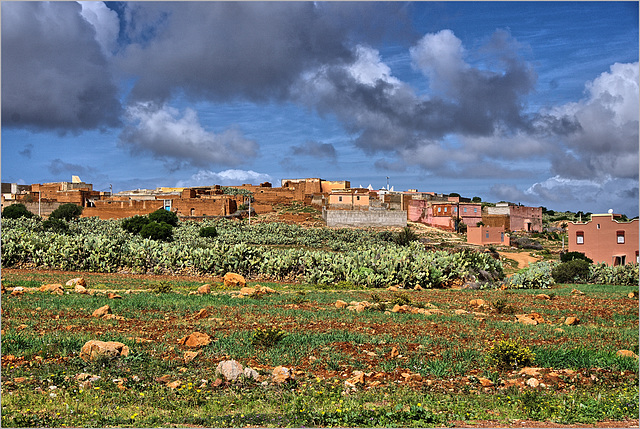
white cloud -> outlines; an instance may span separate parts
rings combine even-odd
[[[369,47],[358,45],[356,49],[356,61],[347,68],[351,74],[359,83],[371,86],[375,85],[380,80],[395,85],[399,85],[400,81],[391,75],[391,70],[381,59],[378,51]]]
[[[226,130],[218,134],[205,130],[200,123],[197,113],[191,109],[186,109],[181,117],[179,111],[165,104],[159,107],[151,103],[138,103],[127,108],[127,116],[128,124],[120,136],[120,145],[129,147],[133,153],[148,152],[161,159],[168,159],[186,162],[194,166],[204,167],[214,164],[235,166],[243,163],[257,154],[258,146],[253,140],[246,139],[239,130],[232,128]]]
[[[431,79],[430,86],[435,89],[445,89],[449,84],[454,83],[458,78],[460,72],[468,68],[463,58],[465,53],[461,40],[457,38],[451,30],[446,29],[436,33],[431,33],[424,36],[410,51],[413,66]]]
[[[118,16],[116,12],[110,9],[101,1],[80,1],[79,3],[82,7],[82,15],[88,22],[92,24],[96,32],[96,40],[100,45],[104,53],[108,56],[112,55],[116,48],[120,24]]]
[[[238,185],[246,183],[257,184],[265,182],[273,182],[273,178],[267,174],[260,173],[250,170],[229,169],[220,172],[216,172],[208,170],[201,170],[194,174],[189,179],[178,181],[176,185],[178,187],[212,186],[217,184],[222,185]]]

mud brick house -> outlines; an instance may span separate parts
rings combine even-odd
[[[468,226],[476,226],[482,219],[482,208],[480,203],[463,202],[459,202],[458,197],[442,197],[436,198],[414,199],[409,202],[409,208],[408,217],[410,221],[417,222],[449,231],[454,231],[456,226],[456,219]]]
[[[485,207],[482,216],[482,221],[486,226],[502,227],[507,231],[542,232],[542,207],[530,207],[508,203],[497,203],[495,207]]]
[[[504,228],[500,227],[478,226],[468,226],[467,231],[467,243],[479,245],[487,245],[494,244],[509,245],[510,241],[509,237],[505,233]]]
[[[376,192],[372,192],[365,188],[357,188],[355,189],[334,191],[329,194],[328,199],[328,207],[332,210],[370,210],[370,203],[377,198]]]
[[[639,223],[638,219],[626,222],[620,221],[621,215],[609,213],[610,214],[593,214],[589,222],[569,222],[567,227],[569,244],[567,249],[571,252],[582,252],[596,263],[602,262],[613,266],[639,262]]]

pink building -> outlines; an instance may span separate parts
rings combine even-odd
[[[542,207],[531,207],[506,203],[498,203],[493,207],[486,207],[486,214],[495,218],[496,215],[507,216],[509,217],[509,225],[508,229],[511,231],[542,232]],[[488,221],[484,221],[485,223],[489,223]]]
[[[478,226],[469,226],[467,229],[467,243],[479,245],[498,244],[509,244],[509,237],[505,236],[504,228],[500,227]]]
[[[480,203],[465,203],[419,200],[413,200],[409,202],[408,213],[408,218],[410,221],[423,223],[427,225],[432,226],[451,231],[455,230],[455,218],[460,217],[461,221],[468,226],[476,226],[478,222],[482,221],[482,212]]]
[[[593,214],[590,222],[569,222],[568,227],[568,251],[583,253],[597,263],[603,262],[609,265],[622,265],[630,263],[639,263],[639,227],[638,218],[626,223],[616,220],[622,215],[610,214]]]
[[[370,194],[368,190],[361,190],[336,191],[334,190],[329,196],[329,206],[331,209],[354,210],[368,210],[370,203]]]

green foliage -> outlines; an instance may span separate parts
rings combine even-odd
[[[590,273],[589,275],[591,283],[611,285],[616,285],[637,286],[639,281],[639,264],[631,264],[615,266],[610,266],[604,263],[590,265]]]
[[[392,305],[396,305],[396,304],[401,306],[404,305],[410,305],[412,301],[410,296],[406,293],[396,293],[394,297],[391,302]]]
[[[284,331],[274,327],[268,328],[257,328],[254,332],[252,339],[252,344],[255,346],[267,348],[277,345],[281,340],[287,336],[287,333]]]
[[[590,273],[590,264],[588,261],[581,259],[572,259],[567,262],[563,262],[555,266],[552,270],[552,276],[556,283],[583,283],[588,281]]]
[[[418,237],[409,226],[405,227],[399,232],[395,235],[394,239],[395,243],[401,246],[408,246],[412,242],[418,240]]]
[[[592,264],[593,260],[587,257],[584,253],[580,252],[566,252],[561,254],[561,262],[567,262],[573,260],[582,260],[586,261],[590,264]]]
[[[153,221],[143,227],[140,231],[140,236],[144,238],[155,240],[167,241],[171,241],[173,232],[172,228],[170,225],[163,222],[160,223]]]
[[[169,293],[173,292],[173,288],[171,284],[168,282],[163,281],[158,283],[154,285],[153,290],[154,293]]]
[[[150,223],[152,221],[148,217],[144,216],[136,215],[135,216],[122,220],[122,228],[127,231],[133,234],[139,234],[143,227]]]
[[[19,203],[17,204],[13,204],[5,208],[2,212],[2,218],[13,219],[17,219],[22,217],[31,218],[36,216],[28,210],[24,204]]]
[[[532,365],[535,359],[535,355],[529,347],[522,345],[520,339],[515,340],[505,339],[493,344],[487,353],[486,356],[487,363],[491,366],[501,369],[510,370]]]
[[[51,218],[42,222],[41,227],[43,231],[48,231],[61,234],[69,233],[69,225],[62,219]]]
[[[218,234],[216,227],[212,226],[206,226],[199,229],[199,236],[201,237],[212,238],[216,237]]]
[[[552,269],[550,263],[545,261],[540,261],[540,262],[528,265],[530,266],[519,271],[511,277],[505,282],[507,288],[518,289],[529,289],[550,288],[553,283]]]
[[[164,223],[174,227],[178,227],[178,218],[177,214],[171,211],[161,208],[149,214],[148,218],[151,222]]]
[[[471,201],[474,203],[481,203],[482,201],[481,197],[475,196],[474,196]]]
[[[61,205],[50,214],[49,219],[60,219],[68,221],[79,218],[83,211],[83,207],[72,203],[67,203]]]
[[[505,299],[497,299],[493,304],[493,306],[497,313],[502,314],[514,314],[515,312],[515,308],[511,305],[507,303],[509,302]]]

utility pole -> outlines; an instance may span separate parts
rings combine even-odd
[[[387,184],[387,191],[389,191],[389,176],[386,176]]]
[[[38,215],[40,218],[41,216],[41,189],[39,186],[39,192],[38,190],[39,198]]]

